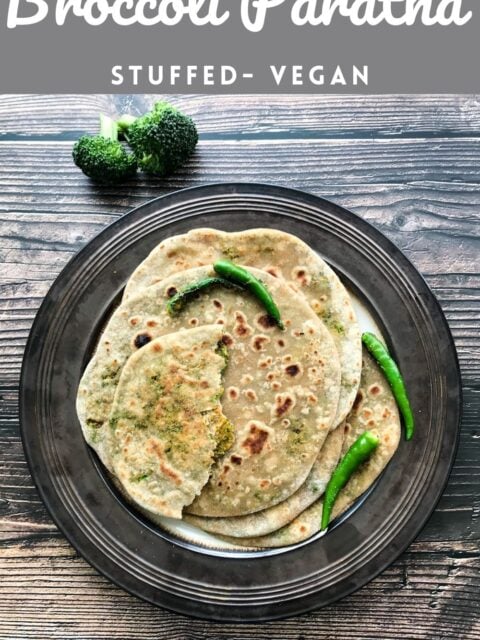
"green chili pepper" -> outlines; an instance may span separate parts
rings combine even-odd
[[[263,283],[246,270],[228,261],[218,261],[213,265],[214,271],[224,278],[247,289],[262,303],[268,314],[275,322],[280,329],[284,330],[285,328],[282,322],[279,310],[271,295]]]
[[[379,438],[370,431],[366,431],[359,437],[349,449],[336,468],[327,486],[324,496],[321,523],[321,530],[327,529],[330,519],[332,509],[340,491],[341,491],[358,467],[369,458],[379,445]]]
[[[167,303],[167,310],[170,315],[174,316],[181,312],[187,303],[203,291],[215,286],[223,286],[230,289],[237,288],[234,283],[222,278],[214,277],[210,277],[198,281],[198,282],[188,285],[175,294]]]
[[[394,396],[403,418],[405,427],[405,437],[407,441],[412,439],[414,432],[414,419],[405,384],[397,365],[386,348],[374,334],[365,332],[362,336],[362,341],[366,348],[376,361],[383,372],[392,390]]]

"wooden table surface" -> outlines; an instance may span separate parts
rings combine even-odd
[[[480,96],[423,96],[347,97],[308,96],[170,97],[172,101],[194,117],[201,132],[200,148],[188,166],[166,181],[154,180],[133,182],[122,188],[95,188],[70,161],[72,142],[83,132],[97,130],[97,112],[142,111],[152,102],[152,96],[2,96],[0,102],[0,407],[0,638],[5,640],[44,639],[131,639],[212,640],[402,638],[463,639],[480,638],[480,323]],[[34,487],[26,465],[19,434],[17,399],[22,355],[33,318],[53,280],[71,257],[107,225],[136,205],[175,189],[214,181],[264,181],[299,188],[324,196],[362,216],[395,242],[421,271],[439,299],[452,328],[459,355],[464,383],[464,414],[459,452],[447,490],[426,527],[397,562],[366,587],[335,605],[305,616],[263,625],[219,625],[176,615],[146,604],[111,584],[78,556],[51,521]]]

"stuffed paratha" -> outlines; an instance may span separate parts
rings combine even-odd
[[[222,341],[223,331],[220,325],[206,325],[198,328],[157,338],[133,354],[123,367],[115,394],[109,421],[109,436],[113,472],[130,498],[141,507],[153,513],[174,518],[181,518],[183,506],[191,504],[208,480],[218,447],[228,446],[233,440],[233,429],[221,411],[220,398],[223,392],[222,373],[227,364],[227,355]]]
[[[360,380],[361,364],[361,335],[349,294],[334,271],[305,243],[293,235],[274,229],[258,229],[229,233],[213,229],[195,229],[186,234],[172,237],[158,245],[133,273],[126,286],[125,299],[137,295],[139,291],[179,271],[210,264],[221,258],[226,258],[244,265],[264,270],[277,277],[281,277],[295,290],[303,293],[313,310],[326,324],[335,342],[339,356],[341,372],[341,388],[336,418],[332,424],[333,428],[341,423],[349,412],[355,398]]]
[[[283,501],[299,488],[307,476],[335,418],[340,388],[340,373],[336,348],[330,334],[308,304],[280,279],[251,268],[252,273],[263,279],[280,309],[287,331],[282,331],[272,324],[258,300],[249,293],[220,287],[206,291],[190,302],[178,316],[173,317],[165,310],[169,297],[187,285],[212,275],[210,267],[201,267],[176,274],[128,299],[115,311],[103,333],[95,353],[84,374],[79,389],[77,404],[78,413],[86,439],[98,453],[107,467],[112,468],[108,437],[108,418],[122,368],[133,353],[157,337],[206,324],[221,323],[230,358],[224,377],[225,392],[221,401],[224,414],[234,426],[236,438],[231,450],[214,465],[211,479],[189,509],[197,515],[230,516],[255,512]]]
[[[363,349],[363,363],[361,385],[353,408],[346,421],[346,436],[343,446],[342,456],[365,430],[371,431],[380,438],[380,444],[369,460],[354,473],[336,500],[332,514],[332,519],[344,513],[376,480],[393,456],[398,446],[401,433],[401,424],[397,406],[390,388],[378,366],[367,352]],[[223,538],[227,541],[237,545],[249,547],[280,547],[295,544],[307,539],[319,531],[322,512],[322,500],[320,499],[286,526],[267,536],[244,538]]]

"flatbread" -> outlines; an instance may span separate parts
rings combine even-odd
[[[382,373],[370,355],[364,348],[361,385],[352,411],[347,419],[347,430],[342,452],[342,457],[365,430],[373,431],[380,439],[380,444],[369,460],[355,472],[337,498],[332,514],[332,520],[345,512],[376,480],[394,455],[401,437],[401,424],[397,406],[390,388]],[[298,543],[309,538],[320,530],[323,501],[320,499],[302,513],[288,525],[267,536],[246,538],[220,537],[233,544],[249,547],[282,547]]]
[[[340,388],[340,373],[336,348],[331,335],[304,299],[293,292],[283,280],[251,268],[253,274],[263,279],[280,309],[286,332],[272,324],[260,302],[248,292],[220,287],[206,291],[190,302],[178,316],[172,318],[165,308],[170,296],[184,287],[212,275],[211,267],[201,267],[173,275],[166,280],[140,291],[136,297],[128,298],[113,314],[101,337],[97,349],[82,378],[78,393],[77,410],[87,442],[96,450],[107,468],[112,468],[108,440],[108,418],[122,368],[133,353],[154,338],[205,324],[223,323],[224,339],[229,351],[229,363],[224,374],[225,392],[221,400],[224,414],[235,427],[236,440],[231,450],[216,463],[209,482],[189,509],[193,514],[211,516],[232,516],[255,512],[283,501],[299,488],[309,473],[335,418]]]
[[[302,292],[315,313],[323,320],[329,329],[337,347],[342,377],[340,395],[336,417],[332,424],[333,428],[342,422],[349,412],[357,393],[361,370],[361,334],[349,294],[334,271],[305,243],[293,235],[274,229],[258,229],[229,233],[213,229],[195,229],[186,234],[172,237],[158,245],[133,273],[126,286],[125,299],[136,295],[141,290],[179,271],[213,263],[216,259],[229,259],[237,263],[265,270],[277,277],[282,277],[297,291]]]
[[[181,519],[183,507],[191,503],[208,480],[218,444],[223,438],[225,426],[228,422],[221,412],[220,399],[223,391],[221,375],[227,363],[222,341],[223,329],[218,325],[206,326],[157,338],[132,355],[123,368],[115,394],[109,421],[109,436],[113,472],[130,499],[143,508],[158,515]]]
[[[270,508],[249,515],[226,518],[208,518],[186,514],[183,520],[207,532],[232,537],[254,537],[266,535],[286,525],[313,503],[317,501],[324,492],[327,484],[338,463],[342,449],[345,430],[343,423],[334,430],[330,432],[307,478],[301,487],[286,500]]]

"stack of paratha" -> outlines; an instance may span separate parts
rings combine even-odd
[[[305,539],[320,529],[323,492],[341,456],[361,433],[367,429],[380,435],[380,445],[370,460],[352,476],[336,503],[335,514],[341,513],[372,484],[394,453],[399,441],[400,421],[392,393],[372,359],[362,352],[360,331],[349,294],[331,268],[303,242],[291,235],[267,228],[230,233],[203,228],[162,242],[131,275],[122,302],[110,318],[79,386],[77,408],[84,435],[113,476],[124,495],[155,520],[161,515],[181,519],[239,546],[260,547],[284,546]],[[246,290],[217,286],[204,290],[174,316],[166,309],[169,299],[187,286],[214,275],[212,263],[226,258],[243,267],[264,283],[279,308],[285,331],[276,326],[258,299]]]

